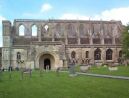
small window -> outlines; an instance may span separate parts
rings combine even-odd
[[[86,51],[86,53],[85,57],[88,58],[89,58],[89,51]]]
[[[22,25],[20,25],[19,28],[19,36],[24,36],[25,34],[25,27]]]
[[[71,54],[71,58],[75,58],[76,56],[76,55],[75,51],[72,51]]]
[[[21,60],[21,53],[19,52],[17,52],[17,60]]]
[[[37,27],[38,26],[34,25],[32,27],[32,36],[37,36]]]

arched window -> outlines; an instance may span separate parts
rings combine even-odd
[[[17,52],[17,60],[21,60],[21,53],[19,52]]]
[[[122,57],[122,51],[119,51],[119,57]]]
[[[71,53],[71,58],[75,58],[76,57],[76,53],[77,52],[73,51]]]
[[[57,24],[55,28],[56,29],[55,33],[55,37],[58,37],[56,38],[60,37],[61,33],[61,28],[60,24]]]
[[[25,34],[25,29],[24,25],[20,25],[19,28],[19,36],[24,36]]]
[[[88,58],[89,58],[89,51],[86,51],[86,53],[85,57]]]
[[[112,60],[112,55],[113,51],[110,49],[109,48],[106,52],[106,60]]]
[[[82,24],[80,24],[79,29],[80,36],[84,36],[84,25]]]
[[[32,29],[32,36],[37,36],[37,26],[35,25],[33,25],[31,29]]]
[[[76,32],[74,26],[75,25],[70,24],[68,25],[67,26],[67,31],[68,35],[67,33],[68,37],[75,37],[76,36]]]
[[[60,33],[61,31],[61,26],[62,25],[58,24],[56,26],[56,32]]]
[[[101,60],[101,51],[98,47],[94,52],[94,59],[97,60]]]

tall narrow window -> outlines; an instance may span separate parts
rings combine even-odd
[[[106,52],[106,60],[112,60],[112,53],[113,53],[111,49],[108,49]]]
[[[119,51],[119,57],[122,57],[122,51]]]
[[[20,25],[19,28],[19,36],[24,36],[25,34],[25,29],[24,25]]]
[[[75,51],[72,51],[71,54],[71,58],[75,58],[76,56],[76,55]]]
[[[86,51],[86,53],[85,57],[88,58],[89,58],[89,51]]]
[[[38,26],[34,25],[32,27],[32,36],[37,36],[37,27]]]
[[[17,52],[17,60],[21,60],[21,53],[19,52]]]
[[[98,48],[97,48],[94,53],[94,59],[97,60],[101,60],[101,50]]]
[[[56,27],[55,37],[58,38],[61,36],[61,25],[59,24],[57,24]]]
[[[67,31],[69,39],[71,37],[76,37],[76,31],[74,25],[70,24],[67,25]]]
[[[80,24],[79,28],[79,32],[81,37],[84,37],[84,25],[82,24]]]

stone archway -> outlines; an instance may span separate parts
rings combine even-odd
[[[47,69],[51,70],[49,69],[54,68],[55,63],[55,59],[53,55],[49,54],[44,54],[40,56],[39,61],[39,68]]]

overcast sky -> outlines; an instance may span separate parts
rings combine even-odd
[[[2,26],[1,21],[6,19],[7,20],[13,21],[15,19],[73,19],[96,20],[121,20],[124,25],[126,25],[129,21],[129,0],[0,0],[0,46],[2,46]]]

